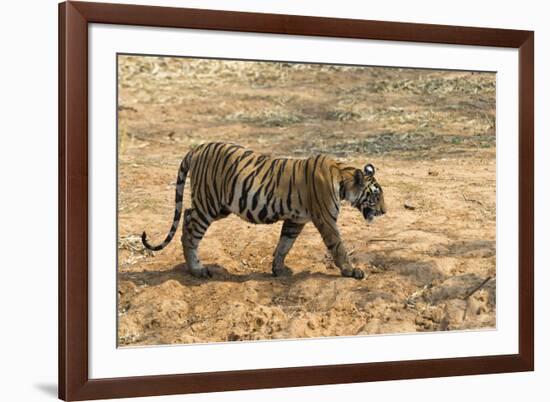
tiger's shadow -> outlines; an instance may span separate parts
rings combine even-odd
[[[184,262],[183,264],[178,264],[168,270],[146,270],[138,272],[118,272],[118,281],[129,281],[133,283],[137,286],[157,286],[170,280],[174,280],[185,286],[196,286],[203,285],[209,282],[223,282],[242,283],[250,281],[264,281],[262,282],[277,281],[289,284],[308,279],[319,278],[340,278],[340,273],[336,270],[332,273],[315,272],[303,271],[284,276],[276,277],[270,272],[262,272],[256,271],[247,273],[239,274],[228,271],[226,268],[218,264],[207,264],[203,265],[213,274],[210,278],[203,279],[192,276],[187,266]]]

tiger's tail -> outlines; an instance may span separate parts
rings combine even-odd
[[[189,170],[191,155],[190,151],[181,162],[178,172],[175,199],[175,207],[174,216],[171,228],[164,241],[160,244],[156,246],[151,245],[147,240],[147,236],[145,230],[142,234],[141,239],[144,246],[148,249],[153,251],[157,251],[161,250],[167,246],[173,238],[177,230],[181,217],[183,205],[183,192],[187,175]]]

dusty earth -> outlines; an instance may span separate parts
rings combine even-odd
[[[488,73],[379,68],[366,68],[128,56],[119,56],[119,71],[118,338],[119,346],[374,334],[404,332],[457,330],[495,327],[495,195],[495,75]],[[377,167],[377,179],[384,188],[388,214],[369,225],[351,206],[344,206],[338,222],[353,263],[367,272],[364,281],[342,278],[328,255],[319,235],[311,224],[307,224],[285,262],[295,271],[292,277],[274,278],[271,274],[271,259],[282,225],[252,225],[233,215],[212,225],[200,246],[201,259],[215,274],[208,280],[195,279],[187,271],[178,235],[166,249],[153,254],[144,250],[138,237],[145,229],[153,243],[162,241],[171,223],[174,209],[173,196],[178,164],[187,151],[198,144],[214,140],[235,142],[277,156],[302,157],[321,152],[362,166],[369,161]],[[185,205],[189,205],[190,193],[185,189]]]

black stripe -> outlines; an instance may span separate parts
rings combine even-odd
[[[206,231],[208,227],[204,225],[200,222],[197,220],[193,218],[191,218],[189,222],[190,224],[192,223],[196,226],[197,226],[204,231]]]
[[[253,215],[252,214],[249,210],[247,210],[247,214],[246,215],[249,221],[254,222],[252,223],[256,223],[256,222]]]
[[[252,202],[252,206],[251,208],[253,212],[256,208],[258,204],[258,202],[259,196],[263,188],[263,185],[261,185],[258,190],[257,190],[253,196]]]
[[[320,212],[324,206],[324,208],[326,213],[330,216],[333,221],[336,221],[337,218],[334,216],[332,214],[328,209],[321,201],[319,198],[318,193],[316,186],[316,182],[314,178],[317,170],[317,165],[321,155],[319,155],[315,158],[314,165],[312,171],[311,178],[312,176],[312,182],[313,192],[316,199]],[[320,215],[318,215],[318,218],[320,218]]]
[[[261,222],[265,221],[265,219],[268,213],[267,207],[267,203],[266,205],[264,205],[262,209],[259,213],[259,218]]]
[[[235,190],[236,184],[240,174],[252,163],[253,159],[254,158],[249,159],[245,164],[234,176],[232,188],[229,199],[229,204],[232,204],[233,199],[235,195]],[[248,156],[253,151],[248,151],[243,154],[244,155]]]
[[[239,212],[242,214],[247,205],[248,199],[248,194],[252,186],[254,177],[256,172],[254,171],[253,171],[244,179],[241,191],[241,196],[239,200]]]
[[[217,202],[221,202],[220,195],[219,191],[218,190],[217,180],[219,175],[217,171],[223,154],[223,150],[225,146],[225,144],[220,143],[220,147],[214,150],[215,156],[214,162],[211,173],[214,191]]]
[[[280,183],[280,179],[281,179],[283,172],[284,174],[285,167],[288,161],[287,159],[284,159],[279,167],[277,174],[276,186],[278,187]]]
[[[291,203],[292,191],[292,182],[293,181],[289,180],[288,191],[287,198],[286,203],[287,201],[287,209],[290,211],[292,211]]]
[[[208,227],[210,224],[210,222],[203,214],[198,208],[195,208],[194,210],[196,213],[198,217],[202,222],[203,223]]]
[[[303,227],[303,225],[302,224],[298,224],[292,221],[286,220],[285,220],[282,228],[281,235],[282,236],[290,238],[296,238],[300,233]]]

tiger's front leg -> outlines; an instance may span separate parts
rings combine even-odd
[[[331,253],[336,265],[340,270],[343,277],[352,277],[356,279],[364,279],[364,272],[360,269],[354,268],[349,261],[347,252],[341,239],[340,234],[335,221],[331,220],[327,221],[314,220],[314,223],[321,235],[326,246]]]
[[[291,274],[291,270],[285,267],[284,262],[286,256],[290,250],[296,239],[301,232],[305,224],[303,223],[299,223],[289,220],[285,220],[282,227],[281,234],[278,244],[274,252],[274,258],[272,264],[272,271],[274,276],[279,276],[287,274]]]

